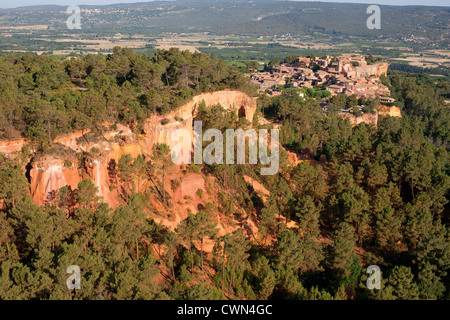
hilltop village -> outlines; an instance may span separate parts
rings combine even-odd
[[[365,56],[348,54],[337,57],[333,57],[328,55],[320,58],[314,57],[296,57],[291,65],[284,63],[271,67],[267,68],[268,70],[261,72],[255,72],[251,74],[252,83],[259,87],[258,92],[262,93],[266,93],[271,96],[281,95],[280,87],[287,88],[309,88],[320,87],[326,89],[333,95],[343,93],[350,95],[355,94],[358,98],[362,96],[373,98],[380,97],[381,102],[394,102],[395,100],[388,97],[390,93],[389,89],[380,82],[380,76],[387,76],[388,63],[379,61],[371,56],[366,60]]]
[[[251,69],[251,82],[258,87],[258,93],[274,97],[281,95],[283,90],[296,87],[299,96],[304,97],[306,90],[321,91],[321,100],[320,105],[323,111],[327,113],[329,99],[324,98],[342,94],[360,99],[360,98],[377,100],[378,107],[371,113],[362,113],[365,105],[357,104],[357,112],[351,109],[344,108],[338,111],[339,116],[349,119],[354,126],[362,122],[378,125],[378,114],[383,115],[400,116],[400,110],[394,106],[390,107],[386,106],[397,101],[390,96],[390,89],[382,83],[381,78],[387,76],[388,63],[372,56],[346,54],[336,57],[328,55],[319,58],[313,55],[306,57],[287,57],[282,64],[272,61],[265,65],[263,71],[259,72],[255,69]]]

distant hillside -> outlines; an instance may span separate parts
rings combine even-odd
[[[135,32],[145,32],[150,30],[181,32],[212,32],[218,34],[257,35],[306,35],[318,33],[322,34],[348,36],[386,37],[407,38],[413,36],[427,42],[437,42],[448,46],[450,8],[444,7],[406,6],[381,6],[382,26],[381,30],[369,30],[366,26],[366,21],[369,16],[366,12],[367,4],[328,3],[324,2],[268,1],[218,1],[169,1],[126,4],[118,4],[103,6],[80,6],[84,9],[100,9],[100,11],[92,11],[83,14],[83,32],[117,32],[131,30]],[[0,10],[0,27],[33,24],[48,24],[52,30],[64,30],[67,17],[65,6],[33,6],[4,10]]]

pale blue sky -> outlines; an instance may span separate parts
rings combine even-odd
[[[0,8],[11,8],[23,6],[36,5],[48,4],[67,5],[81,5],[85,4],[94,5],[101,5],[117,3],[125,3],[148,2],[144,0],[138,1],[140,0],[0,0]],[[450,6],[450,0],[325,0],[321,2],[335,2],[358,3],[377,4],[400,5],[418,5],[441,6]]]

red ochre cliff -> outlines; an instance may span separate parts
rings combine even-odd
[[[72,190],[76,189],[78,184],[81,180],[77,167],[77,163],[65,163],[65,160],[49,156],[45,156],[37,160],[33,161],[31,170],[30,171],[31,194],[36,203],[41,204],[48,203],[52,203],[56,197],[56,194],[59,189],[65,186],[69,186]]]
[[[194,97],[190,102],[163,116],[152,116],[145,121],[142,132],[135,134],[129,127],[119,124],[102,124],[107,129],[100,135],[96,135],[86,130],[58,136],[54,141],[54,145],[65,152],[53,152],[49,154],[34,156],[28,166],[30,183],[30,192],[35,202],[40,205],[52,202],[60,188],[68,186],[75,191],[79,182],[84,179],[91,179],[98,189],[98,195],[113,208],[117,207],[120,203],[118,187],[117,165],[122,155],[129,154],[134,158],[141,154],[151,155],[153,143],[166,143],[172,147],[178,143],[189,143],[189,139],[172,141],[172,133],[178,129],[185,129],[193,138],[193,120],[200,104],[204,101],[207,107],[220,103],[223,108],[229,111],[236,111],[240,117],[244,117],[251,122],[256,108],[256,100],[239,91],[224,90],[216,92],[202,94]],[[10,141],[0,141],[0,152],[10,157],[16,152],[20,152],[28,142],[24,138]],[[75,155],[80,152],[84,152],[83,161]]]

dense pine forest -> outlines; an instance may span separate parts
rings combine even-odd
[[[67,189],[60,189],[55,203],[41,207],[35,204],[29,194],[29,182],[23,170],[27,160],[25,154],[12,160],[0,154],[0,299],[298,299],[302,300],[387,299],[450,299],[449,162],[450,111],[443,99],[449,95],[449,82],[424,75],[390,71],[383,81],[390,89],[403,117],[380,117],[377,127],[363,123],[353,126],[334,112],[323,113],[317,98],[310,96],[303,100],[288,89],[280,97],[259,96],[253,127],[264,128],[276,122],[281,128],[281,160],[278,175],[260,177],[258,165],[190,165],[183,169],[216,178],[223,188],[206,192],[218,193],[219,203],[210,203],[189,214],[173,231],[152,219],[162,205],[169,213],[172,200],[152,191],[139,192],[132,185],[130,176],[147,176],[151,179],[161,179],[161,167],[169,161],[164,146],[157,145],[152,159],[123,157],[119,165],[120,178],[131,184],[126,193],[126,203],[113,210],[96,195],[96,186],[89,180],[83,180],[73,192],[74,203],[68,203]],[[249,77],[228,66],[225,61],[200,53],[158,50],[152,58],[127,49],[115,48],[111,55],[88,55],[81,59],[64,60],[26,54],[0,58],[0,133],[2,140],[25,136],[38,146],[38,153],[52,148],[52,141],[58,134],[86,128],[96,130],[100,120],[134,125],[138,130],[144,119],[155,113],[163,114],[186,102],[195,94],[228,88],[238,89],[254,96],[256,91],[249,83]],[[257,235],[249,238],[241,227],[220,237],[217,226],[211,217],[214,212],[224,219],[239,219],[244,212],[256,214]],[[209,110],[201,108],[197,117],[207,128],[237,128],[243,124],[234,115],[215,107]],[[66,286],[68,265],[79,265],[82,271],[82,290],[69,291]],[[368,265],[378,265],[382,272],[382,290],[369,290],[366,285]],[[263,198],[244,180],[244,175],[252,177],[270,191],[270,196]],[[351,107],[353,98],[334,97],[328,102],[337,108]],[[310,160],[291,165],[286,151],[308,155]],[[202,247],[205,240],[215,243],[209,253]],[[165,189],[177,188],[175,181]]]
[[[135,122],[139,124],[144,119],[155,113],[164,114],[188,101],[196,94],[203,92],[210,92],[227,88],[239,89],[250,94],[257,92],[249,85],[248,78],[228,67],[225,61],[202,53],[181,52],[175,48],[168,50],[158,50],[152,58],[125,48],[115,47],[111,55],[87,55],[81,59],[60,59],[43,55],[37,56],[26,54],[17,57],[12,54],[5,58],[0,57],[1,88],[0,113],[0,138],[13,138],[18,134],[42,143],[49,143],[57,134],[84,129],[96,129],[99,120],[129,124]]]

